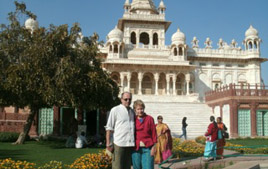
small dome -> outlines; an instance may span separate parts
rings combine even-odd
[[[251,24],[249,28],[245,33],[245,37],[253,37],[251,36],[255,37],[258,37],[258,31],[254,28],[253,27]]]
[[[177,32],[172,35],[172,44],[177,43],[175,44],[179,43],[182,44],[180,43],[185,44],[186,37],[185,37],[184,33],[181,32],[179,28],[178,28]]]
[[[25,25],[26,29],[29,29],[34,30],[38,28],[38,22],[32,18],[30,18],[25,21]]]
[[[164,4],[163,0],[161,0],[159,6],[159,8],[166,8],[165,4]]]
[[[121,42],[123,38],[123,33],[119,28],[118,30],[117,25],[113,30],[109,32],[108,36],[108,40],[111,41],[117,41]]]
[[[129,0],[126,0],[124,5],[130,5]]]

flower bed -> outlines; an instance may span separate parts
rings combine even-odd
[[[69,168],[74,169],[84,168],[105,169],[111,169],[112,167],[112,165],[111,158],[103,152],[102,152],[98,154],[86,154],[83,156],[74,161],[74,163],[69,166]]]
[[[197,143],[195,141],[189,140],[187,140],[177,145],[172,144],[174,145],[173,148],[173,152],[176,156],[181,158],[184,157],[195,157],[202,156],[204,152],[204,145]]]
[[[14,169],[33,169],[35,168],[35,164],[34,163],[30,163],[26,161],[15,161],[9,158],[9,159],[0,160],[0,168],[5,168],[9,169],[7,168]]]

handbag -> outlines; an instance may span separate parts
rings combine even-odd
[[[227,139],[229,138],[229,133],[225,131],[223,133],[223,137]]]

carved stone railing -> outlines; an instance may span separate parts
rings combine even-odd
[[[159,20],[164,21],[165,19],[165,15],[161,15],[151,14],[152,15],[144,14],[139,14],[129,13],[125,13],[123,16],[124,19],[131,19],[146,20]]]
[[[231,84],[224,86],[214,90],[206,92],[205,94],[205,98],[206,102],[207,102],[219,99],[226,97],[235,96],[245,96],[249,97],[254,96],[268,96],[268,86],[258,84],[252,85],[245,85],[241,84],[241,85],[234,84]]]

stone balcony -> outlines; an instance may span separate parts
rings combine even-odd
[[[205,93],[205,99],[208,104],[214,101],[215,101],[226,98],[233,99],[248,99],[252,98],[257,99],[261,99],[268,98],[268,86],[261,85],[257,84],[253,85],[245,85],[229,84],[218,89],[211,91]]]

